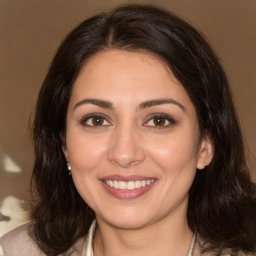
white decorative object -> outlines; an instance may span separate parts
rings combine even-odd
[[[22,208],[22,202],[18,199],[12,196],[8,196],[3,200],[2,205],[0,209],[0,213],[7,217],[11,218],[10,219],[9,221],[0,221],[0,237],[11,230],[29,221],[28,217],[28,213]]]

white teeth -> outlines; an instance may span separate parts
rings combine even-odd
[[[141,181],[137,180],[139,181],[135,181],[135,186],[136,188],[140,188],[141,186]]]
[[[116,189],[125,190],[132,190],[147,186],[153,183],[154,182],[153,178],[152,180],[140,180],[132,181],[124,182],[126,181],[109,180],[105,180],[105,182],[107,185]]]
[[[115,189],[118,189],[119,187],[118,181],[115,180],[113,183],[114,183],[113,186]]]
[[[127,187],[126,182],[122,181],[119,181],[118,184],[119,185],[119,189],[126,189]]]
[[[127,184],[127,188],[128,190],[132,190],[135,189],[135,182],[133,181],[129,181]]]

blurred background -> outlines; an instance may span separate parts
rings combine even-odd
[[[254,157],[256,153],[256,53],[256,0],[169,0],[147,1],[97,0],[46,0],[42,1],[28,0],[0,0],[0,236],[12,228],[27,220],[27,203],[29,199],[28,187],[33,163],[33,155],[31,135],[31,129],[37,95],[52,58],[58,46],[67,33],[86,18],[99,12],[107,11],[118,5],[126,3],[153,3],[167,8],[193,25],[206,36],[218,55],[226,71],[229,78],[242,128],[247,144],[248,159],[254,179],[256,179],[256,163]]]

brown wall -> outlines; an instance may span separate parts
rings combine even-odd
[[[34,107],[39,89],[47,70],[48,66],[59,43],[70,30],[85,18],[100,11],[107,10],[116,5],[127,1],[108,0],[46,0],[42,1],[28,0],[0,0],[0,203],[8,195],[12,195],[20,199],[26,199],[28,181],[31,171],[33,159],[29,121],[34,112]],[[255,156],[256,150],[256,75],[256,0],[160,0],[155,2],[169,9],[192,23],[206,35],[219,56],[230,80],[241,123],[250,150]],[[7,155],[20,166],[22,173],[12,173],[4,171]],[[255,177],[256,175],[256,165],[251,156],[250,162]],[[128,1],[130,2],[145,2],[152,3],[152,1]]]

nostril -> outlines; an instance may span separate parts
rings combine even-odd
[[[107,157],[110,162],[118,165],[125,168],[131,166],[138,164],[144,161],[145,155],[143,148],[143,146],[139,142],[137,137],[132,129],[129,130],[125,129],[120,130],[115,135],[114,133],[107,153]]]
[[[119,166],[124,168],[136,165],[144,161],[145,155],[142,153],[138,152],[134,154],[128,155],[123,154],[123,155],[120,154],[116,154],[112,152],[111,151],[108,155],[108,160],[112,163],[119,165]]]

